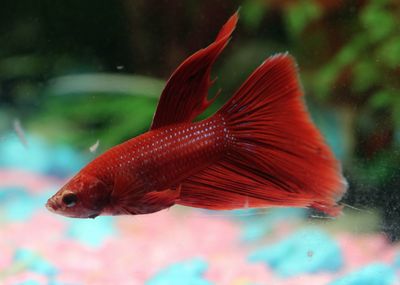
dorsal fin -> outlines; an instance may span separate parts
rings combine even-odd
[[[168,81],[161,95],[156,112],[153,119],[151,129],[156,129],[167,125],[193,121],[192,120],[198,115],[204,111],[214,101],[216,96],[207,101],[208,90],[212,83],[210,79],[210,72],[213,64],[228,42],[232,33],[235,28],[238,18],[238,12],[235,12],[221,29],[215,41],[207,47],[198,51],[185,60],[174,72]]]

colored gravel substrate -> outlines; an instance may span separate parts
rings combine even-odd
[[[328,225],[351,217],[345,215],[337,221],[325,220],[321,222],[307,218],[309,212],[299,209],[253,210],[225,212],[210,212],[179,207],[143,216],[101,217],[86,220],[72,219],[54,215],[44,208],[45,200],[60,187],[68,175],[72,175],[86,160],[67,147],[52,147],[38,139],[30,140],[29,150],[24,149],[16,138],[0,141],[0,285],[28,284],[77,285],[82,284],[211,285],[311,284],[348,285],[382,285],[397,284],[400,267],[398,245],[388,243],[384,236],[378,232],[365,234],[338,229],[332,231]]]

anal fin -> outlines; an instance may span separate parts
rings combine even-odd
[[[314,197],[294,191],[284,191],[282,185],[272,177],[268,177],[263,173],[257,173],[257,169],[245,169],[248,168],[236,164],[224,159],[210,166],[199,173],[186,179],[182,183],[182,188],[180,196],[176,203],[182,205],[213,210],[228,210],[246,208],[253,208],[279,206],[310,207],[313,203]]]

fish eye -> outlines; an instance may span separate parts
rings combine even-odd
[[[62,200],[62,201],[66,207],[74,207],[72,206],[76,205],[78,198],[77,200],[77,195],[73,193],[67,193],[63,195]]]

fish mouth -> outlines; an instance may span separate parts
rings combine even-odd
[[[45,205],[48,210],[53,213],[57,213],[56,212],[59,208],[53,200],[49,199],[46,204],[47,205]]]

